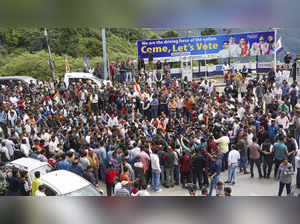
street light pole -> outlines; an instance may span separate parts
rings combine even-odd
[[[105,28],[102,28],[102,39],[103,51],[103,55],[104,71],[104,79],[106,80],[108,76],[107,65],[107,61],[106,46],[106,39]]]

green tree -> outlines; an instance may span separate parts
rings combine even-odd
[[[206,28],[202,30],[201,33],[202,36],[214,35],[218,34],[217,33],[216,29],[212,28]]]
[[[159,36],[161,36],[163,38],[175,38],[180,36],[179,33],[174,30],[168,30],[164,32],[159,34]]]

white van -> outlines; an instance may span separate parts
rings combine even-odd
[[[76,174],[73,173],[69,171],[63,170],[57,170],[42,176],[41,175],[41,180],[45,186],[46,188],[46,195],[49,196],[101,196],[103,195],[103,191],[98,191],[95,186],[85,179]]]
[[[110,85],[111,87],[111,83],[109,80],[105,80],[97,78],[97,77],[90,73],[76,72],[72,72],[74,73],[66,73],[64,77],[64,82],[67,88],[68,88],[69,84],[73,82],[77,83],[78,82],[81,80],[84,83],[91,82],[92,85],[97,85],[101,89],[103,82],[105,86]]]
[[[28,85],[32,83],[35,84],[37,84],[37,80],[35,78],[27,76],[1,76],[0,79],[0,85],[8,85],[8,84],[11,80],[14,84],[15,85],[16,85],[18,81],[19,82],[26,83]]]
[[[27,171],[29,175],[29,183],[31,184],[35,177],[34,174],[37,171],[39,171],[41,175],[42,176],[52,171],[53,169],[48,163],[39,161],[39,160],[31,158],[27,158],[23,157],[25,158],[21,158],[8,163],[6,166],[10,171],[11,169],[12,171],[13,167],[18,169],[20,171]]]

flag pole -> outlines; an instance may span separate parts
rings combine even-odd
[[[51,64],[49,64],[52,69],[51,68],[52,74],[52,78],[55,79],[55,71],[54,64],[51,52],[51,48],[50,48],[48,36],[47,30],[48,29],[44,28],[44,36],[45,34],[48,50],[49,58],[49,60],[50,58],[49,63],[53,63]]]
[[[275,32],[274,37],[275,41],[274,39],[275,44],[275,48],[274,52],[275,50],[274,55],[274,71],[276,74],[277,70],[277,34],[278,28],[273,28],[274,32]]]

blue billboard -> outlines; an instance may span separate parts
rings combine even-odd
[[[275,48],[275,35],[274,30],[270,32],[260,32],[252,33],[234,34],[226,35],[204,36],[181,38],[160,39],[154,40],[141,40],[137,42],[138,52],[138,56],[141,58],[147,58],[151,55],[154,58],[175,57],[182,56],[198,56],[211,59],[216,58],[225,58],[249,56],[266,55],[273,55]]]

